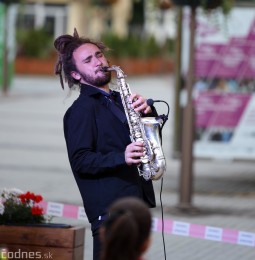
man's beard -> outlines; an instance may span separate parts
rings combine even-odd
[[[79,73],[82,77],[83,81],[84,81],[90,85],[97,87],[101,87],[107,84],[111,81],[111,72],[105,72],[99,76],[94,76],[94,77],[84,73],[79,72]]]

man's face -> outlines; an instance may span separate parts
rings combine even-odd
[[[86,43],[81,46],[74,51],[73,56],[76,64],[77,72],[72,74],[75,79],[80,80],[81,83],[86,83],[90,85],[98,87],[102,87],[109,83],[111,79],[111,72],[102,72],[102,67],[109,66],[107,61],[104,55],[99,48],[95,45],[90,43]]]

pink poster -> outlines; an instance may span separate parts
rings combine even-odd
[[[227,20],[222,16],[217,18],[217,25],[212,20],[208,19],[201,13],[197,12],[196,49],[194,67],[196,78],[193,88],[193,93],[195,113],[195,139],[193,148],[195,157],[199,158],[254,159],[255,157],[255,87],[255,15],[254,8],[244,7],[236,7],[231,13]],[[183,37],[183,75],[187,73],[188,55],[188,50],[187,45],[189,37],[189,19],[183,20],[186,21]],[[184,18],[190,17],[190,9],[185,9],[187,14]]]
[[[211,128],[235,128],[238,124],[241,117],[251,97],[251,94],[233,93],[227,93],[223,95],[218,93],[203,92],[199,96],[195,103],[196,111],[196,127]]]
[[[243,78],[250,79],[254,79],[255,77],[255,39],[253,45],[250,46],[247,52],[246,66],[245,67],[243,74]]]
[[[199,77],[207,77],[211,78],[215,77],[215,73],[213,68],[216,67],[220,59],[221,55],[221,51],[224,46],[223,44],[216,44],[204,43],[199,46],[196,51],[195,64],[196,76]]]
[[[231,36],[226,43],[205,43],[201,42],[196,48],[195,63],[195,73],[198,78],[204,77],[209,78],[219,78],[238,79],[238,80],[255,78],[255,17],[251,24],[247,35],[245,35],[242,37]]]

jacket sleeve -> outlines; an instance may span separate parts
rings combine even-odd
[[[91,106],[74,106],[68,110],[64,117],[64,132],[68,153],[70,164],[72,169],[75,173],[82,174],[98,174],[114,168],[119,166],[125,164],[125,159],[124,152],[118,152],[112,151],[106,154],[103,154],[97,151],[97,136],[96,113],[95,109]]]

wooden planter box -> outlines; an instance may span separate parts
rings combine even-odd
[[[19,74],[30,75],[48,75],[55,76],[54,71],[56,62],[56,58],[53,57],[48,59],[26,58],[28,57],[17,57],[15,60],[14,67],[15,73]]]
[[[110,64],[120,66],[124,70],[125,74],[129,76],[134,75],[155,74],[172,73],[173,69],[173,61],[169,59],[165,60],[161,58],[152,58],[144,59],[132,58],[128,58],[118,59],[110,58]],[[43,59],[28,58],[22,57],[17,57],[15,60],[15,73],[23,75],[45,75],[54,76],[54,70],[57,58]]]
[[[42,227],[20,226],[6,226],[2,225],[4,226],[0,226],[0,248],[2,251],[6,249],[11,259],[41,259],[68,260],[83,260],[84,252],[84,245],[85,227],[58,228],[52,227]]]
[[[127,58],[119,59],[111,58],[110,60],[110,64],[119,66],[122,68],[126,75],[130,76],[133,75],[140,75],[161,74],[165,74],[165,73],[169,74],[173,72],[173,61],[169,59],[165,60],[161,58],[150,58],[146,59],[132,58]]]

